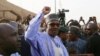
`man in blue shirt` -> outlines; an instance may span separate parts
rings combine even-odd
[[[68,52],[71,54],[84,54],[86,50],[86,41],[82,40],[80,37],[80,31],[78,27],[76,26],[70,26],[68,30],[68,34],[67,45],[66,43],[68,50]]]
[[[61,41],[61,39],[57,36],[59,28],[60,22],[59,24],[59,19],[57,15],[57,14],[54,13],[54,14],[47,15],[49,16],[45,19],[46,21],[46,32],[40,32],[39,29],[41,22],[44,16],[45,15],[49,13],[51,9],[48,7],[44,7],[41,13],[37,14],[38,15],[29,22],[29,26],[26,32],[25,33],[26,41],[28,41],[31,47],[31,52],[32,56],[68,56],[68,53],[66,49]]]

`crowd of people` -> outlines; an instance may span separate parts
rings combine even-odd
[[[49,15],[50,11],[51,11],[50,7],[44,7],[40,13],[39,13],[33,18],[27,21],[27,23],[23,24],[18,23],[18,22],[5,19],[1,19],[0,22],[0,56],[100,56],[100,24],[96,21],[96,17],[94,16],[89,18],[89,20],[86,24],[82,17],[81,16],[79,21],[71,19],[71,20],[67,22],[65,26],[61,26],[60,24],[59,17],[56,13],[52,13],[50,14]],[[45,19],[44,16],[48,14],[49,14],[47,17]],[[84,24],[85,25],[81,25],[80,22],[83,22]]]

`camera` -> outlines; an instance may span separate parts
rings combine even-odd
[[[65,18],[65,12],[69,12],[69,10],[62,9],[61,11],[60,8],[58,14],[59,18]]]
[[[60,19],[60,24],[61,26],[65,26],[65,12],[69,12],[69,10],[62,9],[61,11],[59,8],[59,12],[57,14]]]

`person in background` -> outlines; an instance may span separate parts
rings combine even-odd
[[[18,54],[19,53],[16,53],[19,49],[20,45],[21,46],[19,42],[18,41],[18,34],[14,27],[9,24],[5,23],[0,23],[0,55],[3,56],[21,56],[19,55]],[[15,52],[16,54],[14,54]]]
[[[16,52],[22,56],[31,56],[30,47],[29,42],[28,44],[26,40],[25,42],[24,31],[24,29],[22,25],[14,21],[13,21],[6,19],[2,19],[0,22],[1,23],[7,23],[11,25],[12,27],[13,25],[13,27],[16,31],[17,32],[19,37],[18,38],[21,45],[19,48],[20,49]],[[12,53],[12,55],[13,55],[13,54]]]
[[[86,40],[88,40],[92,35],[98,31],[98,29],[97,24],[93,23],[88,23],[85,27],[85,32]]]
[[[58,34],[58,35],[61,39],[65,47],[67,48],[67,44],[65,43],[67,43],[68,35],[68,27],[60,27]]]
[[[20,24],[18,24],[18,33],[20,38],[21,38],[20,42],[21,42],[20,52],[21,56],[31,56],[30,46],[28,42],[26,40],[25,42],[24,31],[25,31],[22,25]]]
[[[80,32],[78,28],[79,27],[74,26],[70,26],[68,32],[68,34],[67,47],[70,54],[84,54],[86,50],[86,42],[80,38]]]
[[[21,56],[31,56],[30,47],[29,43],[26,41],[25,40],[24,33],[24,29],[22,25],[17,23],[18,22],[12,21],[8,23],[13,26],[16,30],[18,32],[19,38],[18,36],[19,41],[21,44],[22,45],[18,48],[20,48],[18,52],[18,54],[19,52]]]
[[[67,21],[69,22],[65,25],[70,27],[71,26],[77,26],[75,27],[79,28],[80,34],[80,38],[84,40],[85,40],[85,37],[82,29],[81,26],[77,20],[69,20],[71,21]],[[82,18],[81,20],[83,20]]]
[[[87,26],[87,32],[88,36],[87,39],[88,37],[87,42],[87,53],[91,53],[95,55],[93,56],[100,56],[100,35],[98,29],[97,24],[93,23],[89,23]]]

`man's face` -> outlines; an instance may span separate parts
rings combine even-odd
[[[90,23],[86,25],[86,29],[85,30],[87,34],[88,35],[92,35],[94,33],[96,33],[94,32],[98,30],[97,24],[93,23]]]
[[[51,21],[48,23],[47,24],[47,30],[49,34],[49,35],[54,36],[58,34],[59,27],[60,25],[59,21],[55,20],[56,21]]]
[[[72,41],[73,41],[77,40],[77,36],[73,33],[68,33],[68,39]]]
[[[8,29],[4,30],[3,34],[4,33],[3,37],[4,37],[5,42],[4,43],[6,48],[10,50],[9,51],[13,52],[17,52],[16,51],[20,45],[19,46],[20,42],[18,42],[18,34],[14,28],[8,27],[6,28]]]
[[[61,32],[63,33],[59,33],[61,34],[59,35],[62,40],[65,41],[66,41],[68,37],[68,33],[66,32]]]
[[[85,29],[85,31],[87,35],[91,35],[92,33],[92,29],[88,24]]]

